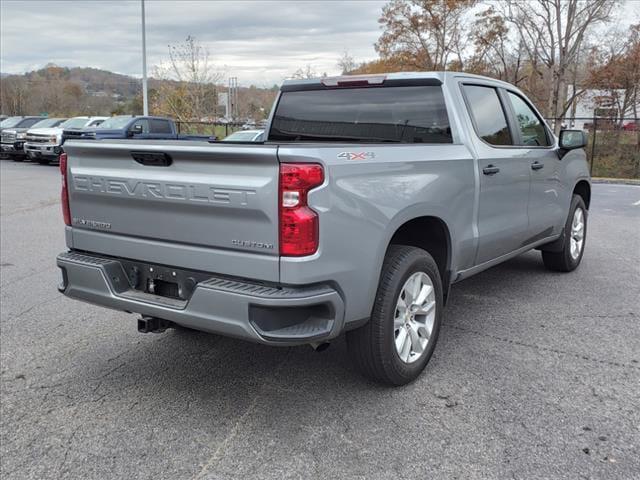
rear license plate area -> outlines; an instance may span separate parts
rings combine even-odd
[[[184,299],[181,295],[183,292],[183,287],[176,282],[170,282],[159,279],[149,279],[146,288],[146,293],[148,293],[160,296],[177,299]]]
[[[183,300],[189,300],[199,282],[208,279],[211,275],[200,272],[188,271],[170,267],[130,261],[124,260],[120,260],[122,266],[128,278],[131,288],[149,294],[167,298]]]

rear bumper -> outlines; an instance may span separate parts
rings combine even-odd
[[[164,319],[186,327],[213,333],[271,345],[298,345],[329,340],[339,335],[344,326],[344,302],[336,290],[327,285],[299,287],[273,286],[214,276],[197,284],[189,300],[180,300],[157,296],[132,289],[122,265],[117,259],[65,251],[57,257],[57,265],[62,269],[63,282],[58,288],[66,296],[106,307]]]

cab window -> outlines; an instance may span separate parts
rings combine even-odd
[[[130,128],[133,130],[137,125],[141,125],[142,127],[142,132],[140,133],[147,134],[149,133],[149,124],[148,119],[140,119],[135,122]]]
[[[464,85],[463,87],[469,110],[474,122],[475,129],[479,137],[489,144],[499,146],[513,145],[512,137],[508,125],[506,116],[496,89],[492,87],[475,85]]]
[[[171,134],[172,130],[169,121],[165,120],[157,119],[151,119],[151,133],[156,134]]]
[[[517,125],[521,136],[522,144],[528,146],[549,146],[550,144],[546,130],[543,123],[530,106],[518,95],[512,92],[507,92],[512,105]]]

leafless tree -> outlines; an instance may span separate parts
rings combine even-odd
[[[568,98],[568,87],[572,68],[577,62],[577,57],[588,34],[597,26],[609,21],[612,10],[618,0],[531,0],[524,2],[516,0],[504,0],[506,18],[516,29],[531,63],[539,75],[544,76],[550,88],[546,109],[547,116],[554,118],[556,133],[561,128],[560,120],[571,105],[573,98]],[[572,97],[579,93],[574,91]]]
[[[169,45],[169,62],[156,67],[154,72],[155,76],[166,81],[161,83],[161,87],[158,93],[158,104],[154,106],[161,113],[172,115],[182,121],[197,120],[206,117],[215,116],[218,86],[224,78],[224,71],[211,62],[210,51],[192,36],[188,36],[183,43]]]
[[[350,54],[348,50],[344,50],[342,55],[339,60],[337,64],[340,69],[342,74],[347,74],[351,72],[356,69],[357,65],[353,58]]]
[[[319,77],[320,75],[317,74],[315,68],[311,64],[307,64],[304,68],[300,68],[297,70],[290,76],[287,78],[294,79],[310,79]],[[326,74],[323,75],[326,76]]]

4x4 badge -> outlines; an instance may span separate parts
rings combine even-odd
[[[375,158],[375,152],[340,152],[337,156],[338,159],[357,160],[363,160]]]

